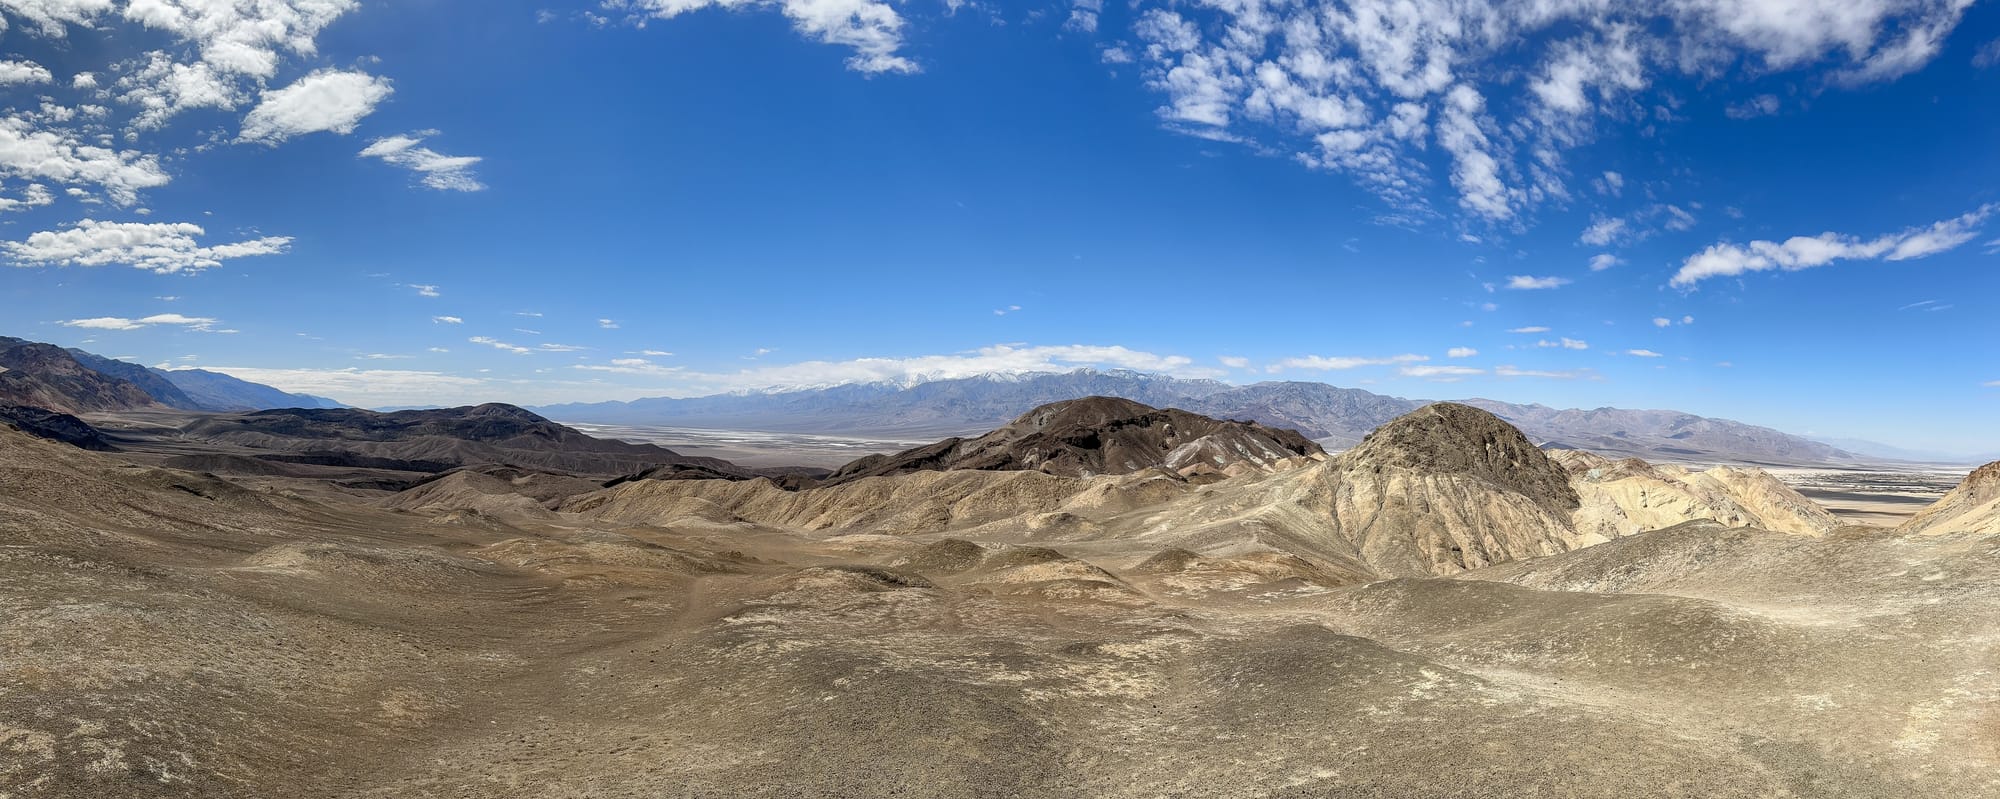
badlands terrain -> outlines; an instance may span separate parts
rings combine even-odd
[[[589,436],[509,405],[382,414],[350,410],[15,412],[0,433],[0,797],[630,797],[695,796],[1978,797],[2000,792],[2000,466],[1988,466],[1899,526],[1852,525],[1758,468],[1694,468],[1539,446],[1492,412],[1449,402],[1410,409],[1334,456],[1292,430],[1095,397],[1038,408],[990,431],[820,470],[755,467]]]

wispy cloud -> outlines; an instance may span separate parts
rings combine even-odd
[[[1248,369],[1251,365],[1250,359],[1246,357],[1236,356],[1219,356],[1218,361],[1228,367],[1235,369]]]
[[[1623,259],[1611,254],[1599,254],[1592,257],[1589,262],[1589,268],[1593,271],[1604,271],[1624,263]]]
[[[1545,370],[1523,369],[1510,365],[1502,365],[1495,368],[1494,374],[1501,377],[1517,377],[1559,379],[1595,379],[1597,376],[1594,370],[1586,369],[1564,370]]]
[[[1549,332],[1551,328],[1544,326],[1525,326],[1508,330],[1509,333],[1524,334],[1536,334]]]
[[[170,313],[153,315],[141,318],[101,317],[66,320],[58,323],[67,327],[104,330],[129,331],[158,326],[180,326],[196,332],[217,333],[235,333],[239,331],[228,329],[217,329],[218,320],[213,318],[188,316]]]
[[[1479,352],[1477,349],[1469,347],[1452,347],[1447,352],[1447,357],[1454,358],[1463,358],[1476,356]]]
[[[526,355],[534,352],[530,348],[516,345],[485,336],[475,336],[468,339],[470,343],[480,344],[516,354]]]
[[[432,316],[432,322],[440,324],[448,324],[457,325],[463,323],[463,319],[455,316]]]
[[[410,284],[409,288],[415,289],[419,296],[434,298],[441,296],[439,286],[427,284]]]
[[[598,320],[598,326],[603,329],[620,329],[620,324],[614,320],[607,318],[602,318]]]
[[[1506,288],[1516,290],[1536,290],[1557,288],[1570,283],[1570,279],[1552,276],[1541,276],[1515,275],[1508,278]]]
[[[1399,375],[1430,380],[1436,382],[1456,382],[1466,377],[1486,374],[1485,370],[1471,367],[1440,365],[1421,365],[1417,366],[1403,366],[1398,369]]]
[[[1660,353],[1646,349],[1630,349],[1624,352],[1628,355],[1647,358],[1657,358],[1664,356]]]
[[[2000,209],[2000,203],[1988,204],[1960,216],[1866,240],[1830,231],[1814,236],[1796,236],[1780,242],[1757,240],[1744,245],[1718,243],[1688,258],[1669,283],[1676,288],[1689,288],[1705,279],[1772,270],[1795,271],[1827,265],[1842,260],[1878,260],[1899,261],[1921,258],[1950,250],[1977,238],[1979,225]]]
[[[1320,371],[1345,370],[1367,366],[1392,365],[1428,361],[1429,357],[1416,354],[1402,354],[1386,357],[1359,357],[1343,356],[1329,357],[1313,355],[1283,359],[1267,367],[1266,372],[1277,373],[1289,369]]]
[[[1589,346],[1586,341],[1562,337],[1557,340],[1540,340],[1535,343],[1538,348],[1557,348],[1575,350],[1586,350]]]

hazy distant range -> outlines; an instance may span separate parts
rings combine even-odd
[[[1314,382],[1268,382],[1243,386],[1130,371],[1081,369],[1072,372],[982,376],[905,384],[879,383],[851,384],[804,390],[545,406],[533,409],[552,419],[580,423],[773,432],[897,442],[981,433],[1045,403],[1093,395],[1120,397],[1158,407],[1175,407],[1214,417],[1247,420],[1298,430],[1330,449],[1350,448],[1375,427],[1432,401],[1395,397]],[[1472,399],[1459,401],[1485,409],[1514,424],[1541,445],[1665,461],[1806,465],[1851,464],[1899,457],[1881,452],[1860,453],[1774,429],[1669,410],[1563,409]]]

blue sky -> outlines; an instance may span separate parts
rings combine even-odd
[[[1593,2],[1180,4],[629,0],[602,4],[197,0],[0,0],[0,93],[0,312],[12,334],[156,364],[205,367],[364,405],[592,400],[1097,365],[1230,380],[1311,379],[1417,398],[1483,396],[1564,406],[1672,407],[1806,432],[1960,451],[1999,448],[2000,359],[1993,352],[2000,299],[2000,9],[1938,0],[1677,0],[1634,11]]]

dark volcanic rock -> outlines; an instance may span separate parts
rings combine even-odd
[[[281,409],[212,415],[193,420],[181,432],[188,439],[268,450],[258,457],[292,463],[436,472],[460,466],[503,464],[575,474],[612,475],[638,472],[665,464],[686,464],[724,473],[743,472],[726,460],[685,456],[658,446],[595,438],[514,406],[498,403],[467,407],[382,413],[356,409]]]
[[[830,485],[868,477],[934,470],[1037,471],[1066,476],[1127,474],[1154,467],[1177,469],[1198,464],[1221,468],[1241,462],[1267,468],[1291,457],[1321,455],[1323,450],[1299,433],[1249,422],[1223,421],[1176,409],[1157,409],[1133,401],[1106,397],[1090,397],[1041,406],[988,434],[969,439],[953,438],[893,455],[877,455],[859,459],[839,469],[825,481]]]
[[[1565,470],[1513,426],[1489,412],[1466,405],[1445,402],[1431,404],[1399,418],[1368,435],[1358,446],[1342,455],[1343,465],[1348,473],[1409,469],[1432,475],[1458,474],[1472,476],[1498,489],[1521,494],[1551,510],[1566,513],[1581,504]]]
[[[71,415],[30,406],[0,405],[0,424],[6,424],[31,435],[70,444],[84,449],[100,451],[116,451],[115,447],[105,440],[99,431],[87,423]]]

